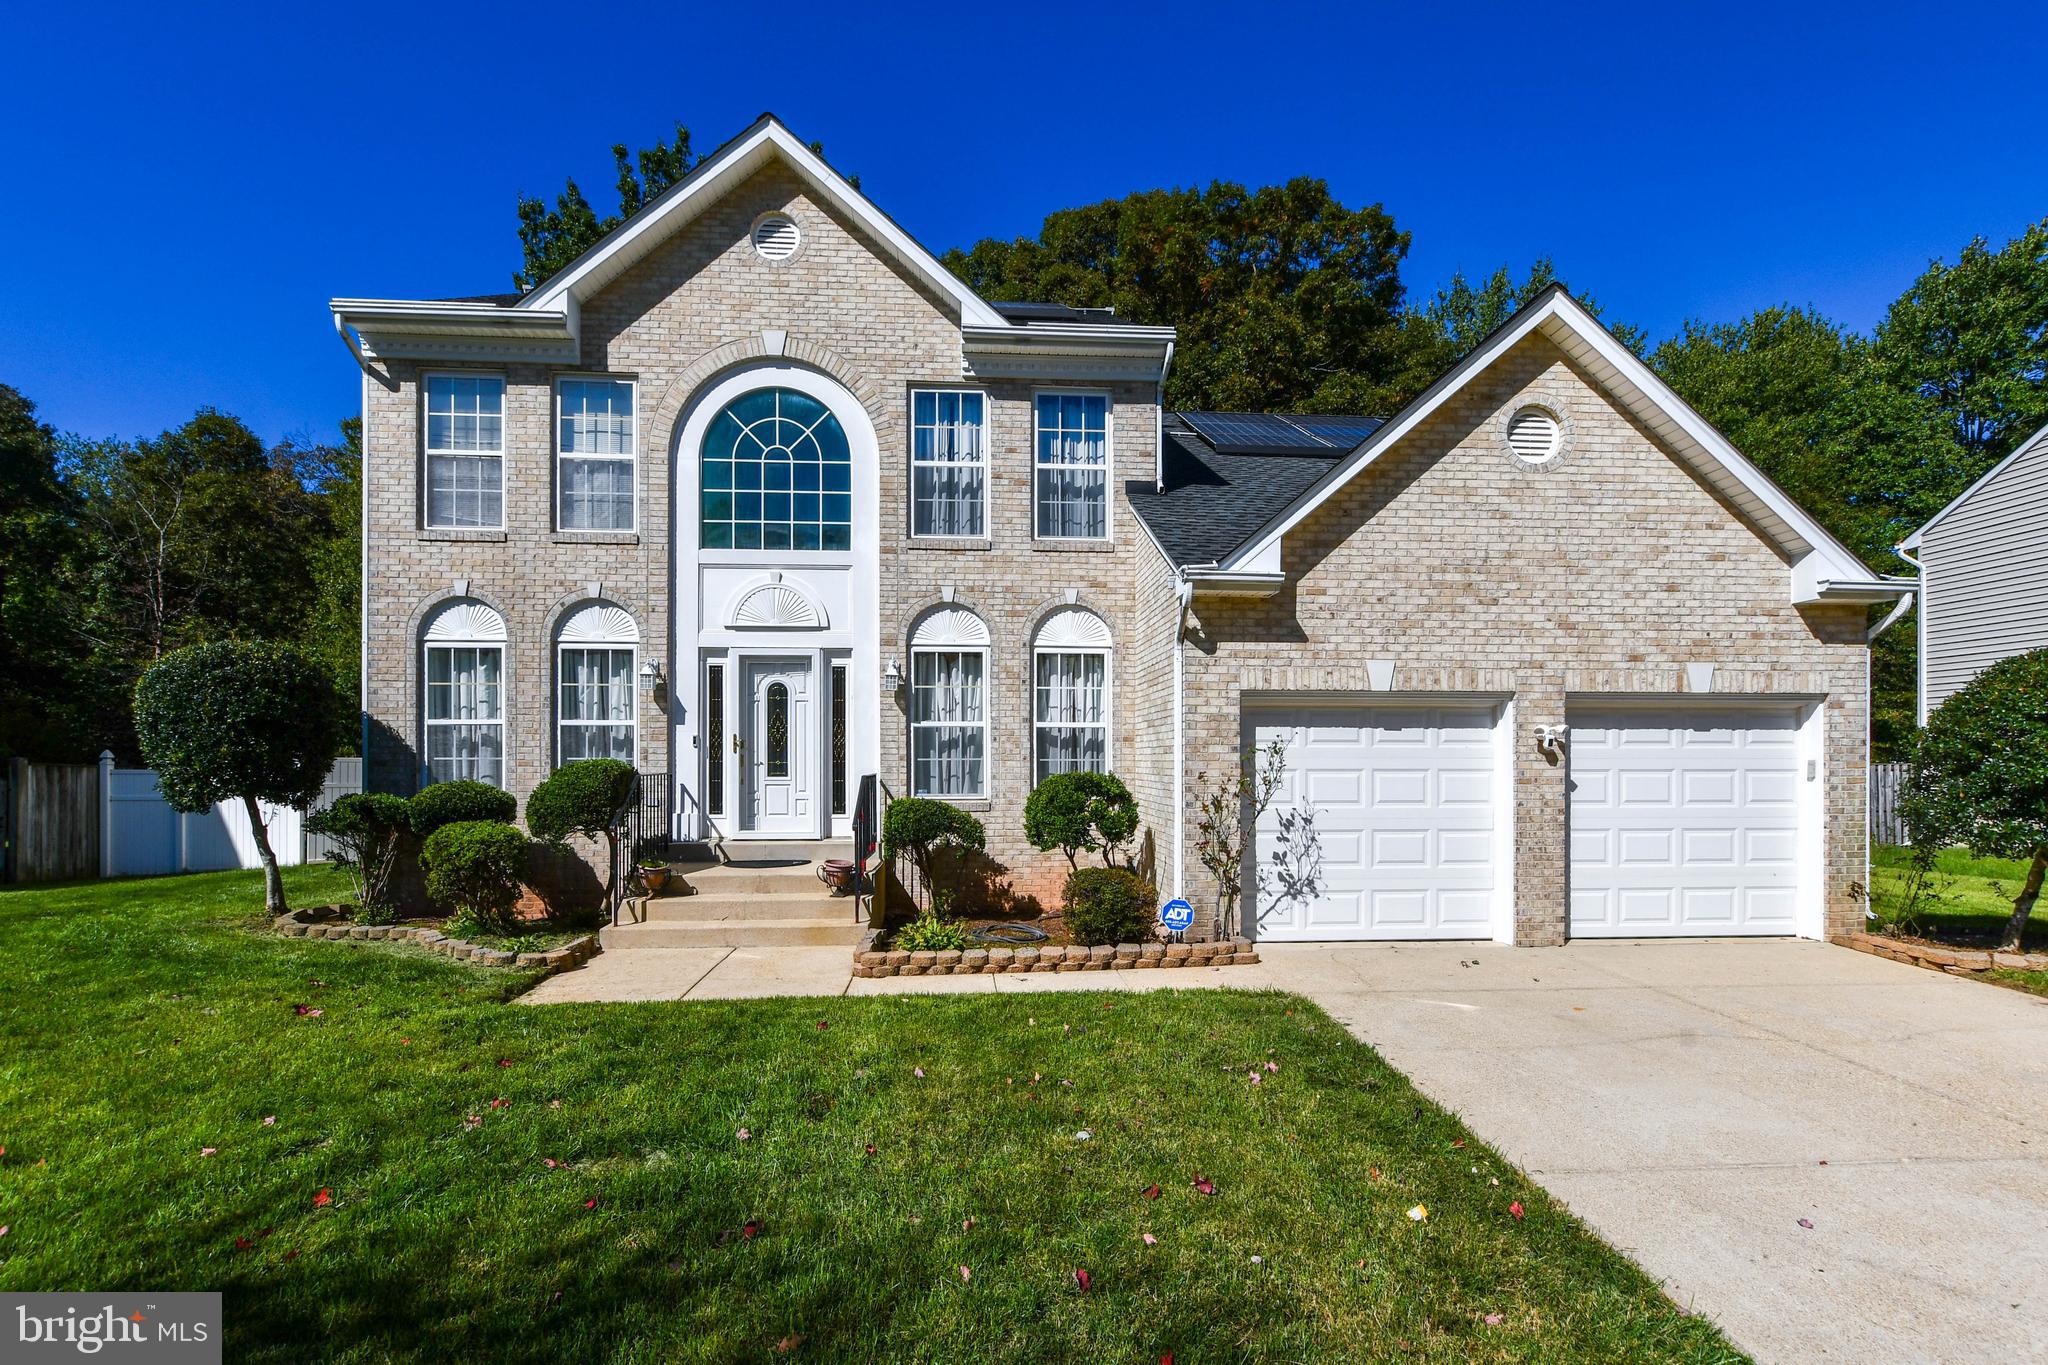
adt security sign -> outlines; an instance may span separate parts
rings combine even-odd
[[[1185,899],[1174,899],[1165,904],[1160,911],[1159,920],[1164,927],[1173,933],[1182,933],[1191,927],[1194,915],[1193,907]]]

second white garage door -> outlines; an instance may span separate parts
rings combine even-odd
[[[1496,882],[1496,706],[1375,705],[1260,708],[1252,717],[1252,739],[1261,749],[1279,739],[1286,751],[1285,787],[1256,830],[1254,865],[1247,869],[1247,917],[1262,940],[1303,941],[1378,939],[1482,939],[1492,937]],[[1304,826],[1312,822],[1313,838],[1304,845]]]
[[[1625,937],[1795,934],[1802,890],[1801,787],[1806,778],[1799,708],[1756,708],[1685,704],[1651,708],[1575,706],[1570,711],[1570,932],[1576,937]]]

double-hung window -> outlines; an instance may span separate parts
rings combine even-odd
[[[426,376],[427,525],[432,528],[502,528],[503,524],[503,447],[504,379],[496,376],[447,374]]]
[[[461,644],[447,645],[429,644],[426,650],[426,695],[425,720],[428,775],[433,783],[466,778],[502,787],[504,752],[502,693],[503,649],[501,645]]]
[[[937,537],[979,537],[986,534],[987,456],[984,396],[980,392],[920,391],[912,394],[912,467],[913,535]]]
[[[557,382],[559,528],[571,531],[632,531],[635,526],[635,465],[637,441],[634,382],[600,378],[565,378]]]
[[[559,756],[563,764],[585,759],[612,758],[631,763],[635,761],[635,650],[632,646],[606,647],[564,646],[559,653]]]
[[[1108,536],[1109,400],[1101,394],[1041,393],[1036,400],[1035,479],[1036,534],[1039,538],[1104,539]]]
[[[986,652],[981,650],[921,650],[913,652],[912,709],[913,795],[974,799],[986,795],[985,776],[987,720],[985,688]]]
[[[1041,651],[1035,657],[1034,718],[1035,780],[1040,781],[1053,774],[1078,771],[1107,772],[1107,687],[1108,655],[1097,652]]]

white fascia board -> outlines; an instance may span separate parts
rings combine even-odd
[[[1000,328],[966,327],[962,328],[962,373],[979,378],[1090,379],[1162,382],[1175,337],[1173,328],[1127,328],[1006,324]]]
[[[561,310],[521,312],[491,304],[361,299],[332,299],[329,309],[345,339],[366,358],[448,361],[477,360],[538,360],[575,362],[580,348],[575,313]]]
[[[1893,600],[1918,590],[1920,580],[1916,578],[1873,574],[1867,571],[1843,576],[1831,576],[1832,563],[1816,549],[1792,565],[1792,601],[1798,605],[1821,603],[1852,603],[1871,604]]]
[[[1224,568],[1236,568],[1272,553],[1284,536],[1384,452],[1428,418],[1487,367],[1538,329],[1575,337],[1617,373],[1673,432],[1681,449],[1688,442],[1710,462],[1726,470],[1740,487],[1800,542],[1778,547],[1803,559],[1819,556],[1810,577],[1842,581],[1874,581],[1872,571],[1748,460],[1562,289],[1553,288],[1505,325],[1301,495],[1254,539],[1224,560]]]
[[[1255,572],[1251,571],[1191,568],[1183,571],[1183,575],[1197,596],[1270,597],[1278,594],[1286,584],[1286,574],[1279,572]]]
[[[765,115],[755,126],[713,154],[539,290],[514,306],[517,311],[565,308],[565,299],[592,293],[775,156],[783,160],[822,198],[857,222],[905,266],[959,305],[963,324],[997,327],[1009,325],[1006,320],[817,156],[778,121]]]
[[[1918,549],[1924,535],[1957,508],[2002,474],[2007,468],[2032,451],[2048,437],[2048,426],[2045,426],[2018,444],[2010,454],[1999,462],[1901,542],[1900,547],[1910,553]]]

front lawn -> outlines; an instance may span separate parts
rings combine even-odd
[[[2018,860],[1976,858],[1963,848],[1947,849],[1936,855],[1932,869],[1915,891],[1912,848],[1881,844],[1873,846],[1871,901],[1875,930],[1975,948],[1991,947],[2000,939],[2030,866]],[[2048,996],[2048,972],[1996,969],[1982,975],[1995,983]],[[2038,953],[2048,941],[2048,894],[2043,895],[2028,920],[2024,948]]]
[[[925,997],[527,1008],[503,1004],[531,975],[449,962],[405,945],[275,939],[262,931],[255,874],[1,890],[0,1289],[217,1289],[225,1292],[230,1360],[1160,1360],[1726,1360],[1738,1357],[1711,1326],[1686,1314],[1312,1005],[1278,993]],[[286,883],[299,902],[340,896],[332,872],[297,868]]]

